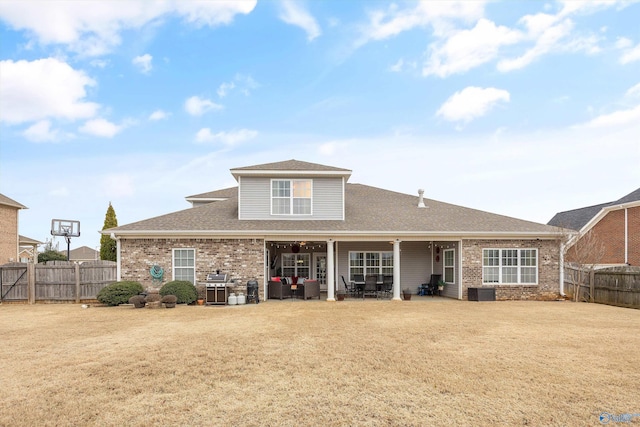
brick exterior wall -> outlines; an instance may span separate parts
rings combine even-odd
[[[590,230],[591,236],[583,236],[567,253],[567,261],[585,264],[625,264],[625,209],[619,209],[608,213]],[[640,207],[633,207],[626,210],[627,219],[628,257],[628,263],[634,266],[640,265]]]
[[[499,249],[505,248],[521,249],[533,248],[538,249],[538,285],[502,285],[498,284],[484,285],[484,287],[496,287],[496,300],[553,300],[559,298],[560,250],[559,241],[539,240],[462,240],[462,286],[463,300],[468,300],[468,287],[483,287],[482,278],[482,249],[494,248]]]
[[[0,265],[11,262],[18,262],[18,215],[19,209],[10,206],[0,205]]]
[[[240,283],[230,291],[246,293],[246,281],[252,279],[256,279],[259,285],[260,299],[264,301],[264,241],[259,239],[121,239],[120,243],[121,255],[121,280],[139,281],[145,288],[153,284],[149,269],[154,265],[160,265],[165,271],[163,283],[171,281],[173,276],[172,265],[172,249],[195,249],[196,282],[204,282],[207,274],[218,270],[232,278],[240,279]]]

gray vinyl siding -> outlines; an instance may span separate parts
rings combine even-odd
[[[429,281],[431,272],[431,249],[428,248],[428,242],[400,242],[401,254],[401,282],[402,290],[407,289],[413,294],[416,294],[420,285]]]
[[[239,186],[239,219],[250,220],[312,220],[343,220],[344,205],[343,182],[341,178],[313,178],[312,183],[312,215],[271,215],[271,178],[265,177],[242,177]],[[297,176],[295,179],[304,179]],[[289,179],[285,177],[281,179]]]
[[[433,242],[425,241],[414,242],[409,241],[400,243],[401,252],[400,257],[400,290],[408,289],[415,295],[420,285],[429,282],[431,274],[443,274],[443,258],[441,249],[439,260],[436,262],[433,250]],[[341,276],[345,276],[345,280],[349,281],[349,251],[356,251],[393,251],[393,245],[387,242],[338,242],[336,273],[336,282],[339,289],[343,288]],[[453,298],[458,298],[458,294],[460,271],[457,243],[449,242],[440,242],[440,245],[454,247],[455,271],[456,285],[447,285],[441,295]]]
[[[409,289],[413,294],[417,293],[418,286],[429,280],[431,263],[430,256],[430,251],[427,247],[427,242],[401,242],[400,267],[401,271],[400,283],[401,289]],[[353,251],[364,252],[393,252],[393,245],[388,242],[338,242],[339,246],[337,260],[337,273],[336,278],[339,288],[343,287],[341,275],[348,281],[349,279],[349,252]]]

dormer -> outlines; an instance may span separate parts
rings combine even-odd
[[[238,219],[243,220],[344,220],[345,200],[345,185],[351,174],[351,170],[294,160],[232,169],[231,173],[238,182]]]

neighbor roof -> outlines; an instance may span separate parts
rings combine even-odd
[[[136,236],[168,235],[193,236],[240,235],[244,236],[281,235],[388,236],[479,236],[541,236],[558,235],[558,229],[550,226],[432,200],[425,199],[426,208],[418,208],[418,197],[360,184],[345,184],[345,220],[239,220],[237,192],[227,199],[110,229],[102,232]]]
[[[14,207],[20,209],[27,209],[27,207],[8,197],[2,194],[0,194],[0,205],[4,205]]]
[[[22,245],[38,245],[44,243],[36,240],[25,236],[19,235],[19,244]]]
[[[640,187],[634,191],[615,201],[557,213],[548,223],[548,225],[567,228],[575,230],[580,230],[604,209],[613,206],[640,201]]]

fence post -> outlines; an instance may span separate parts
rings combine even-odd
[[[77,262],[75,265],[75,285],[76,303],[79,303],[81,295],[80,294],[80,266]]]
[[[27,263],[27,294],[28,304],[35,304],[36,297],[35,284],[36,280],[35,267],[35,263]]]
[[[594,302],[595,282],[595,270],[591,268],[589,275],[589,283],[590,291],[589,302],[592,303]]]

